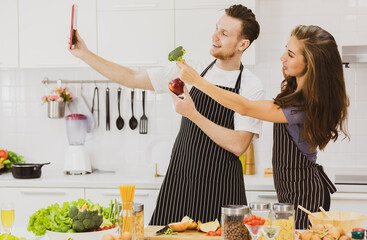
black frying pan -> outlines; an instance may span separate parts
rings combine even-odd
[[[19,179],[23,179],[40,178],[41,174],[41,169],[43,165],[51,164],[50,163],[49,161],[48,163],[38,164],[33,163],[15,164],[12,165],[12,173],[13,177]]]

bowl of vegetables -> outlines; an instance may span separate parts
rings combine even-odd
[[[118,228],[116,227],[118,214],[118,205],[117,201],[111,203],[109,207],[102,207],[98,204],[93,204],[90,200],[78,199],[77,201],[69,202],[64,202],[61,206],[57,203],[51,205],[46,208],[41,208],[30,217],[30,218],[27,230],[32,232],[37,236],[47,235],[50,240],[59,240],[72,238],[74,240],[100,240],[104,234],[118,234]]]
[[[105,234],[109,234],[116,235],[118,234],[118,230],[117,227],[106,230],[97,231],[89,232],[83,232],[69,233],[55,232],[46,230],[46,234],[49,239],[50,240],[63,240],[72,238],[74,240],[101,240]]]

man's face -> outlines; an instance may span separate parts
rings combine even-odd
[[[214,57],[221,60],[227,60],[231,58],[237,54],[242,54],[243,50],[243,45],[244,41],[249,41],[244,39],[241,35],[241,31],[242,25],[240,20],[229,16],[225,15],[220,18],[216,25],[216,29],[212,36],[212,45],[210,49],[210,54]]]

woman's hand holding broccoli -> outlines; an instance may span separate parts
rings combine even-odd
[[[192,85],[197,86],[201,83],[205,81],[193,68],[184,61],[182,62],[177,62],[178,72],[179,75],[181,80],[186,83]]]

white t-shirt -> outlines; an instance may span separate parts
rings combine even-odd
[[[156,93],[169,93],[168,82],[178,77],[177,67],[174,61],[167,66],[162,68],[153,68],[147,70],[149,76]],[[239,94],[251,100],[259,100],[264,99],[265,95],[264,87],[258,78],[251,72],[247,69],[243,68],[241,83]],[[230,71],[223,70],[219,68],[214,64],[207,72],[204,77],[207,81],[213,84],[226,87],[234,88],[240,72],[240,70]],[[234,130],[241,130],[251,132],[255,134],[256,139],[261,132],[262,126],[262,121],[260,120],[234,113]],[[192,66],[200,75],[211,62],[206,62],[185,61]],[[189,91],[192,86],[187,84],[185,84]]]

